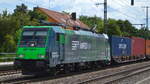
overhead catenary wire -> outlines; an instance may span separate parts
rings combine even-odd
[[[140,19],[139,22],[141,21],[143,22],[144,14],[141,13],[139,13],[142,12],[142,9],[140,10],[136,8],[131,7],[131,11],[130,11],[130,14],[126,12],[120,10],[113,7],[111,7],[116,10],[116,12],[119,12],[122,15],[126,16],[127,18],[132,19],[132,20],[137,21],[137,19]],[[115,0],[112,0],[115,1],[118,5],[121,6],[121,7],[123,10],[126,10],[126,7],[128,7],[128,10],[130,8],[130,3],[129,6],[126,5],[127,3],[126,3],[128,1],[124,2],[124,1],[120,1],[120,0],[119,1],[118,0],[116,1]],[[141,16],[143,16],[142,18]],[[133,15],[131,16],[131,15]],[[131,14],[132,13],[132,14]],[[138,17],[138,18],[137,18]],[[139,17],[140,17],[140,18]]]
[[[146,28],[148,28],[148,23],[149,25],[148,20],[148,18],[146,19],[146,23],[145,20],[144,22],[142,18],[142,23],[143,21],[146,25]],[[150,1],[146,0],[146,2],[146,4],[145,2],[145,1],[141,0],[143,1],[138,1],[140,0],[136,1],[136,3],[141,2],[139,3],[144,2],[145,4],[146,5],[147,2],[148,4]],[[144,10],[140,10],[144,13],[143,16],[144,16],[143,19],[145,17],[145,11]],[[148,15],[147,13],[146,17],[149,17],[148,16]],[[123,0],[126,1],[127,3],[127,0]],[[141,9],[141,8],[140,7],[140,9]],[[140,13],[140,12],[139,11],[139,13]]]
[[[128,17],[132,18],[133,20],[137,20],[137,18],[129,15],[123,12],[116,9],[115,8],[116,11],[125,16]]]
[[[126,7],[133,9],[133,6],[132,8],[131,8],[129,4],[123,4],[125,5],[121,4],[123,2],[121,1],[112,0],[115,1],[117,4],[118,2],[118,6],[119,5],[122,7]],[[135,11],[136,12],[141,12],[139,9],[135,8],[134,9],[136,9],[129,12]],[[119,2],[120,2],[120,3],[119,4]],[[129,6],[128,7],[128,5],[129,5]]]
[[[124,4],[120,4],[124,1],[120,1],[112,0],[115,1],[117,4],[118,2],[118,6],[119,5],[123,8],[126,9],[126,7],[131,8],[131,9],[130,13],[134,14],[134,15],[138,16],[139,13],[141,18],[142,14],[138,12],[142,12],[142,9],[140,10],[135,7],[133,8],[134,7],[130,7],[130,5],[128,4],[126,5],[127,4],[122,5]],[[128,5],[129,5],[128,7],[127,5]],[[120,2],[121,3],[119,3],[119,2]]]
[[[38,3],[38,0],[26,1],[28,0],[20,0],[21,2],[22,3],[29,4],[37,6],[42,5]]]
[[[132,19],[137,20],[137,18],[133,16],[128,15],[128,14],[123,12],[119,10],[114,8],[114,11],[115,9],[117,13],[118,12],[123,15],[127,17],[130,17]]]
[[[129,1],[131,0],[124,0],[128,6],[130,3]]]

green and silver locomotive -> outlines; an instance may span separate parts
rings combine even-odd
[[[17,56],[14,63],[17,68],[21,68],[23,72],[23,74],[35,74],[41,72],[50,72],[53,70],[73,70],[80,69],[84,67],[85,68],[97,66],[101,66],[103,64],[109,64],[111,60],[110,53],[110,47],[107,36],[102,34],[97,34],[90,31],[80,30],[71,30],[65,29],[60,26],[24,26],[23,29],[20,39],[18,43]]]

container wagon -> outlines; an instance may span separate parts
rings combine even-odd
[[[131,49],[132,53],[131,51],[132,54],[131,54],[133,57],[134,62],[135,61],[138,60],[145,59],[146,48],[145,45],[146,47],[145,40],[145,39],[137,37],[130,37],[132,40],[132,49],[131,47],[132,51]]]
[[[111,52],[110,50],[111,54],[111,57],[114,62],[120,63],[127,62],[131,61],[132,56],[131,55],[131,39],[127,37],[112,36],[111,35],[109,39],[110,45]]]
[[[150,40],[146,40],[146,58],[149,59],[150,59]]]

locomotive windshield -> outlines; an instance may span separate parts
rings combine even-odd
[[[24,30],[22,34],[22,35],[20,43],[20,47],[45,47],[47,35],[48,35],[48,31],[46,30]]]

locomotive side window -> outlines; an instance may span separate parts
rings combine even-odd
[[[23,36],[33,36],[34,34],[34,32],[32,31],[24,31],[23,34]]]
[[[59,41],[60,35],[58,32],[56,35],[56,41]]]
[[[45,31],[37,31],[36,34],[36,36],[47,36],[47,32]]]

